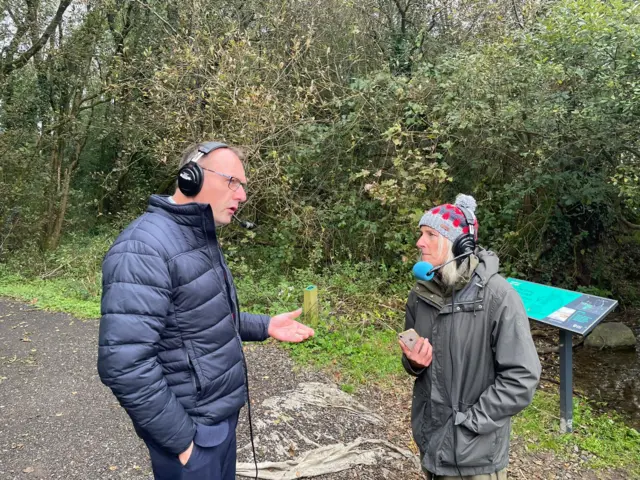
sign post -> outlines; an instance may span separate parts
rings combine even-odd
[[[303,306],[303,310],[305,321],[313,325],[317,324],[319,316],[318,293],[318,288],[314,285],[309,285],[304,291]]]
[[[617,306],[617,301],[595,296],[548,286],[513,278],[507,278],[508,282],[512,285],[521,297],[529,318],[556,327],[560,329],[559,347],[560,365],[560,410],[561,416],[560,425],[561,433],[569,433],[573,431],[572,379],[572,334],[586,335]]]
[[[572,332],[561,329],[560,334],[559,350],[560,362],[560,429],[561,433],[569,433],[573,432],[573,425],[572,380]]]

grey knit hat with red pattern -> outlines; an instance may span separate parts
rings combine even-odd
[[[425,213],[420,220],[419,227],[427,226],[437,231],[453,243],[459,236],[470,233],[469,224],[462,209],[466,210],[469,216],[473,218],[475,240],[477,240],[478,222],[475,216],[475,211],[477,204],[474,198],[468,195],[459,194],[456,198],[454,204],[444,204],[433,208]]]

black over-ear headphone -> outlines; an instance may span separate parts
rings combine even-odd
[[[178,188],[186,197],[193,197],[197,195],[202,188],[204,175],[202,168],[197,163],[199,159],[215,150],[223,148],[228,148],[228,145],[220,142],[211,141],[199,145],[197,151],[196,155],[179,170],[178,177]]]
[[[474,252],[476,248],[476,241],[475,218],[474,214],[463,207],[458,206],[463,213],[467,222],[469,228],[469,232],[458,237],[453,244],[452,248],[453,256],[456,257],[466,254],[470,254]]]

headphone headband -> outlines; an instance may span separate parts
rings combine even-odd
[[[476,249],[476,241],[475,216],[472,212],[458,205],[457,206],[462,211],[467,223],[469,229],[469,233],[460,235],[453,244],[452,250],[454,257],[461,257],[466,254],[470,254]],[[459,266],[462,260],[462,259],[457,260]]]
[[[210,141],[202,144],[198,147],[198,152],[203,153],[201,154],[205,155],[215,150],[222,148],[229,148],[227,144],[220,142],[214,141]]]
[[[475,224],[476,219],[474,214],[466,209],[465,207],[462,207],[458,205],[458,207],[463,213],[467,222],[467,224],[469,228],[469,233],[473,238],[475,241],[476,237]]]
[[[223,148],[228,148],[228,145],[220,142],[214,141],[210,141],[199,145],[197,150],[197,154],[189,161],[192,163],[196,163],[204,156],[215,150]]]

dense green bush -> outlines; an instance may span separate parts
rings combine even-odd
[[[180,152],[191,141],[215,137],[244,146],[248,152],[249,201],[241,214],[261,224],[255,235],[229,228],[223,234],[239,268],[256,268],[262,258],[280,270],[311,269],[318,273],[335,264],[370,262],[401,279],[414,259],[417,221],[424,210],[466,191],[478,198],[481,242],[501,254],[504,272],[572,288],[589,286],[609,291],[624,301],[636,301],[637,275],[630,267],[639,244],[633,234],[640,222],[640,82],[640,9],[626,1],[565,0],[549,3],[528,2],[521,11],[510,2],[496,2],[480,18],[472,5],[442,17],[439,3],[365,2],[233,2],[210,1],[169,7],[157,1],[145,8],[136,2],[99,2],[59,28],[66,32],[19,68],[10,63],[10,48],[1,59],[0,138],[0,261],[14,261],[12,257],[38,259],[39,276],[47,273],[47,259],[65,233],[70,239],[117,231],[143,210],[149,193],[171,191]]]

